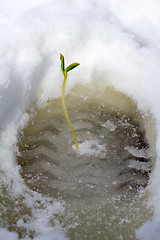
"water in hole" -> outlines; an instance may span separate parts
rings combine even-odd
[[[152,150],[148,142],[143,124],[143,117],[137,109],[135,104],[128,98],[108,87],[103,93],[82,87],[78,87],[72,90],[70,94],[66,96],[66,104],[71,122],[76,133],[77,139],[79,143],[80,151],[76,151],[73,139],[63,114],[61,103],[61,99],[55,99],[51,101],[42,109],[37,109],[31,114],[31,118],[27,127],[20,133],[19,142],[19,153],[17,157],[20,168],[20,173],[26,184],[30,189],[43,195],[60,201],[64,201],[65,205],[65,214],[62,216],[57,215],[53,216],[61,225],[66,235],[70,239],[79,240],[84,239],[88,240],[99,239],[136,239],[135,231],[141,224],[152,216],[152,209],[147,208],[147,204],[148,194],[146,186],[148,185],[152,166]],[[23,236],[24,229],[18,228],[19,234]],[[34,232],[29,234],[34,237]],[[50,223],[54,225],[52,218]]]

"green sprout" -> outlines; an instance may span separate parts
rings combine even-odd
[[[60,55],[61,65],[61,69],[64,76],[63,84],[62,89],[62,104],[65,117],[67,122],[72,134],[77,150],[79,149],[79,147],[76,136],[70,121],[69,118],[66,108],[65,101],[65,89],[67,77],[67,72],[73,69],[79,65],[81,64],[77,63],[73,63],[71,64],[65,69],[64,57],[61,53]]]

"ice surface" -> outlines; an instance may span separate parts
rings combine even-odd
[[[104,124],[101,125],[106,128],[110,131],[114,131],[116,129],[116,125],[111,122],[112,121],[107,120]]]
[[[100,144],[98,141],[94,140],[86,141],[88,140],[85,141],[79,144],[79,149],[78,154],[83,155],[90,156],[94,156],[98,157],[103,158],[106,156],[107,149],[105,145],[106,144]],[[75,146],[75,145],[73,145],[73,147],[76,151]]]
[[[67,92],[77,83],[90,84],[95,88],[103,89],[109,85],[114,86],[117,90],[121,91],[131,97],[137,102],[139,109],[146,113],[149,110],[156,119],[157,127],[157,159],[152,184],[153,193],[156,199],[155,204],[156,210],[160,215],[160,209],[158,206],[160,198],[160,163],[159,159],[160,155],[160,109],[159,105],[160,101],[160,69],[159,65],[160,61],[160,2],[157,0],[127,0],[101,0],[89,1],[85,0],[81,1],[75,0],[62,1],[56,0],[22,0],[1,0],[0,17],[0,112],[0,148],[1,156],[0,161],[2,182],[9,185],[16,194],[22,193],[25,188],[17,167],[15,155],[17,139],[17,131],[26,123],[27,119],[24,114],[31,103],[37,99],[40,105],[49,99],[59,97],[61,93],[62,77],[59,60],[59,52],[63,53],[66,58],[68,63],[76,61],[81,63],[81,68],[76,69],[68,79]],[[155,224],[156,220],[147,224],[148,228]],[[142,228],[142,240],[145,234]]]
[[[134,156],[136,157],[143,158],[150,158],[151,157],[151,153],[150,149],[144,149],[146,148],[142,149],[137,149],[130,146],[127,146],[123,149],[126,150]]]

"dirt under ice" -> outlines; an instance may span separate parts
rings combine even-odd
[[[145,127],[145,122],[152,122],[151,118],[140,113],[133,101],[126,96],[117,92],[111,88],[108,88],[104,91],[94,90],[78,86],[69,93],[66,97],[66,104],[69,116],[77,137],[80,148],[79,153],[75,149],[73,139],[63,114],[61,103],[61,99],[55,99],[47,103],[45,107],[41,109],[35,109],[34,113],[30,113],[30,122],[20,134],[18,163],[21,167],[20,173],[29,188],[42,194],[65,202],[65,207],[66,211],[65,216],[54,216],[61,224],[66,234],[70,239],[79,240],[84,239],[88,240],[99,239],[136,239],[135,230],[139,227],[152,216],[152,209],[147,206],[148,198],[149,198],[147,189],[154,160],[154,151],[147,137],[147,133]]]

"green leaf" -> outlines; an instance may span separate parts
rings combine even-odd
[[[78,63],[73,63],[69,65],[65,70],[67,72],[73,69],[79,65],[81,64]]]

